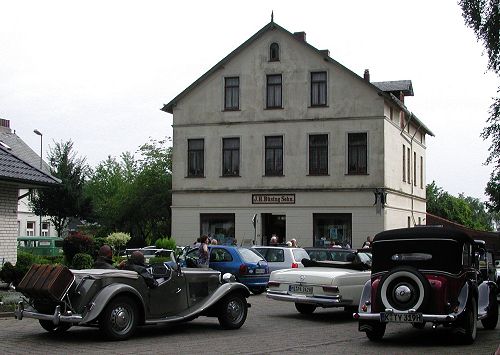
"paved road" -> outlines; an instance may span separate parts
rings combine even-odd
[[[9,318],[0,318],[0,354],[79,354],[132,354],[145,353],[170,354],[343,354],[493,354],[500,345],[500,327],[493,331],[485,331],[478,322],[478,338],[473,346],[454,345],[449,332],[442,328],[434,330],[427,326],[424,330],[416,330],[407,325],[389,325],[382,343],[373,343],[368,341],[365,335],[357,331],[357,323],[351,319],[351,315],[339,309],[320,309],[310,316],[304,316],[297,313],[293,304],[270,300],[263,295],[250,297],[251,306],[246,323],[240,330],[230,331],[220,329],[216,318],[199,318],[189,323],[172,326],[153,326],[140,328],[134,337],[124,342],[109,342],[102,338],[98,329],[76,327],[72,328],[62,336],[57,337],[44,331],[34,319],[24,319],[20,321]]]

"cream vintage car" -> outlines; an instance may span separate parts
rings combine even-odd
[[[371,258],[369,253],[350,250],[331,250],[337,253],[347,253],[344,261],[330,261],[302,260],[304,268],[272,271],[268,285],[267,297],[272,299],[281,301],[294,302],[297,311],[303,314],[311,314],[318,307],[344,307],[346,311],[355,312],[356,313],[364,284],[370,279]]]

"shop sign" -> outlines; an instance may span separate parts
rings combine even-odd
[[[252,204],[295,204],[295,194],[252,194]]]

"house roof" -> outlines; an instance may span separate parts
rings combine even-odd
[[[52,186],[61,183],[58,179],[29,164],[15,155],[6,148],[0,145],[0,181],[14,182],[23,187],[35,187]]]
[[[390,93],[397,93],[402,92],[406,96],[413,96],[414,94],[411,80],[400,80],[396,81],[392,81],[374,82],[371,83],[382,91]]]
[[[390,92],[386,92],[358,75],[329,56],[329,51],[325,50],[319,50],[305,41],[299,40],[290,32],[277,24],[272,20],[246,41],[230,53],[195,81],[168,103],[163,106],[162,111],[173,114],[173,109],[179,101],[212,74],[220,69],[233,58],[254,42],[261,37],[268,31],[277,29],[282,31],[287,34],[295,40],[297,40],[305,46],[316,52],[328,62],[333,63],[350,74],[357,80],[363,81],[366,85],[370,85],[374,89],[382,96],[388,100],[394,103],[406,112],[408,116],[412,116],[412,120],[416,121],[416,125],[427,133],[433,136],[434,135],[419,119],[408,110],[404,104],[400,101]],[[407,80],[401,80],[403,81],[385,82],[380,83],[401,83],[397,85],[403,85],[403,83],[410,82],[409,88],[413,95],[413,91],[411,85],[411,81]]]

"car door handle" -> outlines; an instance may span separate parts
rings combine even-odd
[[[177,289],[175,293],[177,294],[181,292],[183,290],[181,288],[177,288]]]

